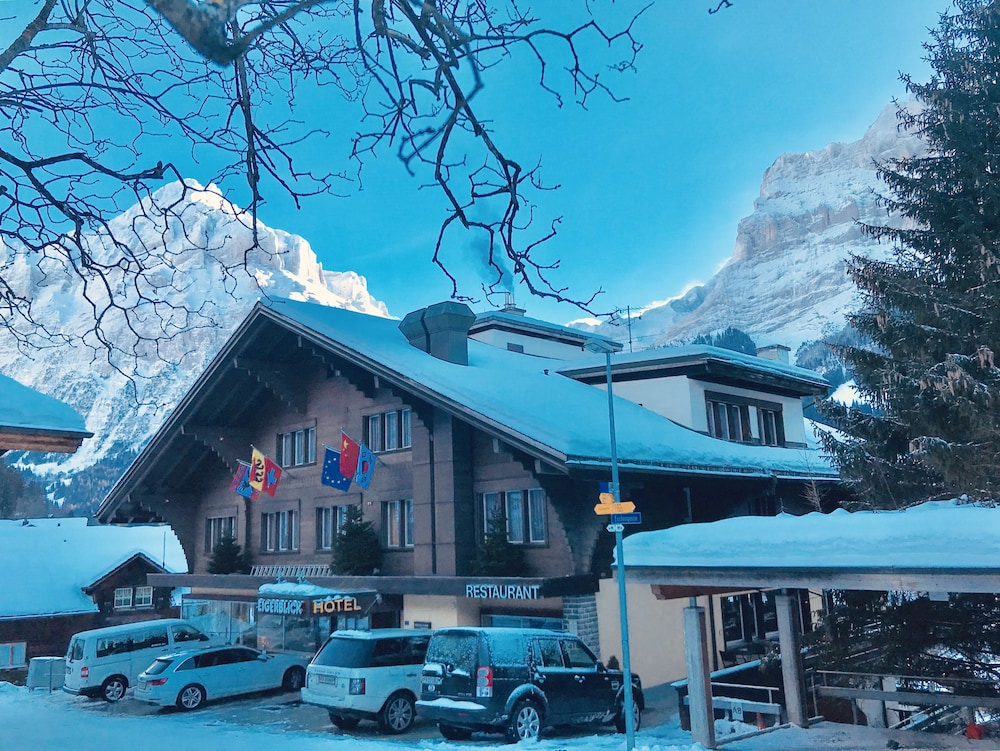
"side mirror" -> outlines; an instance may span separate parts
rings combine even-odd
[[[201,634],[199,637],[199,641],[200,641],[204,642],[209,641],[209,637],[205,634]]]
[[[598,673],[603,673],[607,672],[607,668],[602,662],[598,661],[596,664],[596,669]]]
[[[270,657],[266,652],[262,652],[258,655],[257,660],[262,661],[266,661],[271,658]]]

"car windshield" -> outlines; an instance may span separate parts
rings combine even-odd
[[[79,660],[83,659],[84,640],[77,638],[73,638],[69,645],[66,657],[69,660]]]
[[[439,634],[432,637],[425,659],[429,663],[440,663],[448,666],[453,670],[457,669],[465,671],[471,674],[475,669],[478,655],[478,637],[474,634]]]
[[[331,636],[312,660],[312,664],[324,666],[351,668],[361,668],[370,666],[374,640],[366,640]]]
[[[157,675],[166,671],[173,661],[173,658],[157,658],[144,672],[148,675]]]

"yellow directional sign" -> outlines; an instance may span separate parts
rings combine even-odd
[[[615,502],[615,497],[613,493],[609,492],[603,492],[599,494],[599,500],[601,504],[610,504]]]
[[[614,503],[602,503],[594,506],[594,511],[596,515],[606,515],[622,513],[629,513],[635,511],[635,504],[629,501]]]

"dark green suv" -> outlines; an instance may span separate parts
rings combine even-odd
[[[416,703],[419,716],[437,723],[442,736],[455,741],[469,738],[473,731],[500,732],[511,742],[537,737],[545,727],[591,723],[615,724],[619,732],[625,732],[623,672],[607,669],[575,634],[538,629],[457,627],[438,630],[432,635],[421,676],[421,699]],[[634,719],[637,730],[644,701],[640,679],[633,674]]]

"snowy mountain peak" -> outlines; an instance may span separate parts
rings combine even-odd
[[[164,279],[173,285],[170,302],[199,312],[198,320],[212,325],[198,325],[157,343],[156,356],[143,359],[133,384],[83,346],[59,346],[30,359],[19,352],[12,337],[0,338],[0,361],[4,375],[72,405],[85,419],[87,429],[94,433],[74,455],[25,455],[32,471],[42,478],[59,479],[66,484],[74,503],[93,508],[133,454],[147,441],[261,295],[301,299],[389,318],[385,304],[370,295],[365,278],[352,271],[327,271],[305,238],[257,223],[258,248],[254,249],[252,216],[223,197],[217,188],[187,180],[166,185],[113,220],[107,232],[86,237],[87,247],[102,262],[122,257],[123,250],[145,260],[149,269],[143,279],[153,285]],[[64,273],[39,274],[21,254],[4,279],[20,285],[20,291],[34,300],[47,325],[67,331],[92,319],[78,279]],[[109,319],[109,336],[126,342],[128,332]],[[159,314],[145,317],[149,326],[165,326],[163,316]],[[11,251],[0,247],[0,261]],[[88,497],[78,497],[81,487]]]
[[[885,189],[876,175],[876,162],[924,154],[925,147],[918,135],[899,129],[894,103],[884,109],[860,140],[850,143],[833,143],[821,149],[797,154],[783,154],[765,172],[753,212],[739,222],[733,255],[708,282],[642,311],[641,318],[632,322],[631,333],[639,349],[684,340],[734,327],[747,332],[759,345],[782,344],[796,351],[802,343],[817,340],[844,327],[844,314],[856,305],[855,289],[846,275],[845,259],[854,252],[883,258],[890,249],[863,233],[859,223],[878,224],[886,221],[885,211],[878,205],[877,193]],[[623,340],[624,326],[583,327]]]

